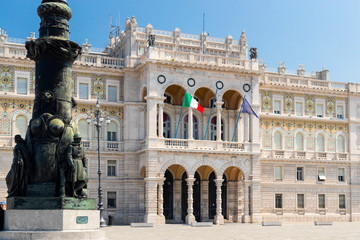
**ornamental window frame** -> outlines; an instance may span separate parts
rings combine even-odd
[[[283,114],[284,110],[283,104],[284,100],[282,95],[273,95],[273,114],[279,115]],[[279,101],[280,103],[280,107],[279,111],[280,111],[279,113],[275,113],[275,101]]]
[[[315,102],[315,109],[316,117],[321,118],[325,118],[326,112],[326,108],[325,99],[316,99]],[[320,115],[318,112],[318,105],[321,105],[322,110],[322,114]]]
[[[341,100],[337,101],[336,102],[335,107],[336,115],[336,119],[342,120],[346,119],[345,116],[346,116],[345,111],[346,107],[345,109],[345,101]],[[339,117],[338,114],[338,107],[342,107],[342,117]]]
[[[77,98],[83,100],[89,100],[91,97],[91,80],[90,78],[82,77],[78,77],[77,80]],[[80,98],[80,84],[86,84],[88,85],[88,89],[87,98]]]
[[[295,110],[294,112],[295,116],[300,116],[298,117],[305,116],[305,99],[302,97],[295,97]],[[297,109],[297,104],[300,103],[301,103],[301,115],[298,115],[297,112],[298,112]]]
[[[15,71],[15,81],[14,92],[15,94],[24,95],[29,95],[30,93],[30,72]],[[18,79],[26,79],[26,93],[18,93]]]

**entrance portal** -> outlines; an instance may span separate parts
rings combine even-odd
[[[169,170],[166,170],[165,175],[165,179],[163,187],[163,194],[164,204],[163,202],[164,213],[165,219],[173,219],[173,186],[174,180],[173,176]]]

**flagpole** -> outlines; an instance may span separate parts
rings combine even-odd
[[[238,118],[237,119],[235,128],[231,142],[233,142],[237,128],[239,119],[242,111],[243,106],[246,96],[244,96],[241,106],[239,114],[238,113]]]
[[[210,113],[208,122],[204,138],[205,141],[206,139],[207,133],[211,117],[213,109],[215,103],[216,97],[218,91],[218,87],[216,85],[216,91],[212,106],[211,111]]]
[[[185,89],[185,94],[184,95],[182,104],[180,113],[177,126],[176,130],[175,139],[177,138],[178,128],[179,130],[179,125],[182,113],[182,111],[185,99],[186,94],[186,90]]]

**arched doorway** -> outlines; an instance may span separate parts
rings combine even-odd
[[[166,220],[172,219],[174,218],[173,213],[173,194],[174,190],[173,188],[174,182],[174,178],[172,174],[169,170],[166,170],[165,175],[165,179],[163,187],[163,207],[164,215]]]
[[[185,222],[186,214],[187,216],[188,200],[187,202],[188,196],[188,186],[186,180],[188,177],[186,172],[184,172],[181,179],[182,180],[181,183],[181,216],[182,222]]]
[[[195,175],[195,180],[193,188],[193,209],[195,218],[197,222],[200,222],[201,220],[201,180],[200,176],[198,172],[196,172]]]
[[[215,182],[216,176],[214,172],[212,172],[209,177],[209,193],[208,191],[209,197],[209,219],[214,219],[216,212],[217,203],[216,202],[216,192],[217,188]],[[223,215],[225,219],[227,215],[227,179],[225,174],[223,174],[223,181],[221,187],[221,197],[222,201],[221,203],[222,211],[222,215]]]
[[[222,214],[224,218],[225,219],[229,218],[227,216],[227,179],[225,174],[223,174],[223,182],[221,188],[221,193],[222,197],[221,195],[222,201]]]

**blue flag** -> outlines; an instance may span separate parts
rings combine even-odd
[[[258,116],[252,108],[248,101],[247,102],[246,98],[244,98],[243,102],[242,111],[240,112],[245,113],[247,113],[255,115],[258,119],[259,118]]]

